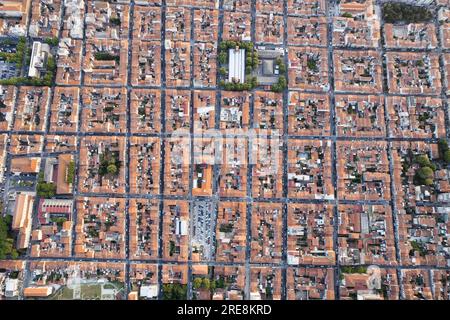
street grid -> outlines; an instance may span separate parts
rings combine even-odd
[[[166,153],[164,140],[172,135],[166,132],[166,89],[179,89],[190,90],[191,97],[190,110],[190,133],[195,139],[194,126],[194,90],[211,90],[216,94],[215,128],[219,130],[222,91],[218,86],[211,88],[194,87],[194,78],[193,59],[195,47],[194,10],[202,7],[189,7],[191,26],[190,52],[191,58],[190,87],[171,87],[166,85],[165,36],[165,23],[161,23],[161,86],[131,85],[132,48],[135,0],[130,0],[130,21],[128,33],[128,75],[126,85],[85,85],[83,70],[80,85],[66,85],[81,88],[125,87],[127,91],[127,113],[130,114],[131,90],[138,88],[161,90],[161,114],[162,128],[160,133],[131,133],[131,117],[127,116],[126,133],[90,133],[82,132],[82,107],[78,108],[78,124],[76,133],[58,132],[50,132],[50,107],[47,111],[45,131],[35,131],[7,130],[0,132],[7,134],[41,134],[44,138],[44,146],[49,134],[68,136],[73,135],[77,137],[76,151],[70,152],[74,155],[76,171],[72,196],[57,196],[62,199],[73,199],[73,208],[72,221],[77,222],[77,213],[76,199],[84,197],[102,197],[125,198],[125,249],[126,255],[124,259],[82,258],[75,256],[76,222],[72,227],[72,257],[51,257],[39,258],[31,256],[31,243],[25,257],[24,284],[29,283],[30,279],[29,263],[33,261],[65,261],[120,262],[125,264],[126,294],[131,291],[130,265],[134,263],[156,264],[158,268],[159,298],[162,298],[162,268],[163,264],[188,266],[188,298],[192,299],[192,265],[225,266],[245,266],[245,298],[250,299],[250,267],[264,266],[282,269],[282,280],[281,297],[286,300],[286,269],[293,267],[318,268],[333,268],[334,274],[336,299],[339,299],[339,286],[340,263],[337,257],[334,265],[301,264],[297,266],[287,265],[287,209],[289,203],[322,204],[332,204],[334,212],[333,225],[334,230],[333,237],[334,250],[338,258],[338,204],[385,204],[391,206],[394,230],[396,259],[397,265],[382,265],[378,267],[397,270],[401,298],[404,298],[401,277],[401,270],[423,269],[428,270],[450,270],[450,267],[444,267],[425,265],[401,265],[399,249],[397,206],[395,187],[393,176],[394,165],[393,160],[392,141],[410,141],[437,142],[438,138],[405,138],[391,137],[389,133],[389,121],[386,101],[389,96],[402,96],[402,94],[392,94],[388,92],[387,75],[386,52],[427,52],[432,49],[386,49],[383,45],[373,49],[380,53],[383,61],[383,92],[371,94],[384,97],[386,136],[373,138],[338,136],[336,128],[333,52],[337,49],[360,51],[368,48],[362,49],[332,47],[333,18],[336,0],[328,0],[327,17],[327,29],[328,79],[330,86],[327,94],[330,98],[331,132],[330,136],[301,136],[288,134],[288,92],[294,90],[286,89],[283,93],[283,128],[282,197],[269,199],[254,197],[252,193],[252,174],[254,165],[248,161],[247,176],[247,195],[243,197],[224,197],[218,195],[218,178],[220,171],[220,165],[213,165],[213,195],[209,197],[192,196],[193,165],[189,166],[189,190],[187,196],[166,195],[164,179],[165,166],[164,155],[160,159],[159,194],[134,194],[130,192],[130,165],[125,166],[125,194],[94,193],[78,192],[81,141],[83,137],[98,136],[117,136],[126,138],[126,162],[130,164],[130,137],[155,137],[160,139],[161,156]],[[171,261],[163,258],[163,209],[165,200],[189,200],[191,216],[196,201],[210,201],[216,214],[219,202],[244,201],[247,205],[247,229],[245,262],[239,262],[193,261],[191,244],[189,240],[189,257],[187,261]],[[386,141],[389,165],[391,200],[339,200],[337,189],[337,141]],[[332,168],[332,181],[334,189],[334,200],[294,199],[288,198],[287,177],[288,164],[287,153],[289,140],[318,140],[331,142]],[[282,203],[283,231],[282,258],[280,263],[257,263],[251,261],[251,232],[253,205],[257,202]],[[130,199],[158,199],[160,216],[159,222],[158,259],[130,260],[130,241],[129,236],[130,218],[128,213]],[[284,48],[288,48],[287,35],[287,17],[292,15],[288,12],[288,0],[283,0],[283,15],[284,31],[282,40]],[[251,39],[255,43],[256,25],[256,0],[252,0],[251,11]],[[224,18],[223,0],[219,0],[219,29],[217,43],[222,41]],[[253,128],[255,91],[264,91],[260,88],[251,90],[249,126]],[[438,35],[438,50],[434,49],[439,55],[442,73],[444,69],[444,53],[449,53],[450,49],[444,49]],[[442,91],[439,95],[448,109],[448,99],[444,73],[442,75]],[[45,158],[62,152],[42,152],[27,155]],[[83,38],[82,55],[86,56],[86,14],[85,16]],[[161,21],[165,21],[167,6],[164,0],[161,5]],[[37,224],[37,213],[38,201],[35,201],[33,213],[33,225]],[[9,172],[11,158],[19,156],[8,153],[5,168]],[[52,103],[56,86],[63,87],[67,86],[52,84],[49,105]],[[59,36],[63,29],[64,7],[62,5]],[[190,146],[191,165],[194,162],[193,142],[191,138]],[[450,137],[448,113],[446,111],[446,135]],[[422,206],[434,206],[443,203],[417,202]],[[366,95],[364,93],[343,91],[338,94]],[[309,93],[325,93],[321,91],[310,90],[300,90]],[[381,40],[383,44],[384,27],[381,23]],[[436,31],[438,34],[440,26],[435,17]],[[7,198],[8,183],[6,181],[4,198]],[[288,66],[288,55],[284,54],[284,62]],[[41,172],[44,168],[45,161],[41,161]],[[85,13],[89,3],[85,0]],[[13,108],[17,111],[17,98]],[[28,43],[35,39],[28,37]],[[419,96],[436,96],[424,94]],[[208,136],[202,133],[201,137]]]

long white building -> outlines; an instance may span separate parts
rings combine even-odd
[[[244,83],[245,79],[245,49],[229,49],[229,64],[228,81],[231,82],[237,82]]]

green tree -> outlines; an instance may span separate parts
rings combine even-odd
[[[430,161],[427,155],[425,154],[423,155],[418,155],[415,160],[421,167],[425,166],[429,166],[430,165]]]
[[[224,87],[226,88],[224,89],[230,91],[234,89],[234,87],[233,83],[227,82]]]
[[[178,284],[174,283],[176,284],[163,284],[162,292],[163,294],[163,299],[166,300],[185,300],[187,297],[187,286]]]
[[[424,178],[422,179],[431,178],[433,177],[433,170],[431,168],[427,167],[423,167],[419,169],[418,173],[419,177]]]
[[[317,70],[317,64],[315,60],[313,59],[308,58],[307,61],[307,65],[308,69],[313,70],[313,71]]]
[[[450,163],[448,154],[449,148],[447,140],[443,139],[440,139],[438,143],[439,151],[440,158],[441,158],[448,164]]]
[[[52,183],[40,182],[42,183],[38,183],[37,188],[37,193],[39,197],[45,198],[49,198],[53,197],[56,193],[56,185],[55,185]]]
[[[240,45],[240,43],[238,42],[232,41],[234,40],[228,40],[227,43],[227,49],[230,49],[235,48],[235,47]]]
[[[448,151],[445,151],[444,156],[444,161],[448,164],[450,164],[450,150],[446,150]]]
[[[225,281],[223,277],[219,277],[219,278],[216,282],[216,287],[219,288],[225,288]]]
[[[285,77],[284,76],[280,76],[278,79],[277,83],[273,84],[271,88],[272,91],[275,92],[282,92],[287,86],[287,81]]]
[[[281,87],[276,83],[272,85],[271,88],[272,91],[277,93],[283,91],[279,88]]]
[[[223,51],[227,50],[227,43],[224,41],[220,43],[219,46],[219,51]]]
[[[412,249],[410,253],[411,256],[415,254],[414,253],[416,250],[421,256],[425,256],[427,252],[427,251],[423,243],[414,240],[410,242]]]
[[[448,142],[444,139],[440,139],[438,143],[440,149],[443,150],[447,150],[449,149]]]
[[[54,58],[53,57],[49,57],[47,60],[47,70],[51,72],[54,72],[56,69],[56,63]]]
[[[14,248],[11,252],[11,258],[14,259],[18,259],[19,255],[18,251],[15,249]]]
[[[120,57],[116,55],[114,55],[108,52],[97,52],[94,54],[94,58],[97,60],[101,61],[105,60],[106,61],[111,60],[115,60],[118,62],[120,61]]]
[[[223,76],[225,76],[227,73],[227,69],[225,67],[221,67],[219,70],[219,74]]]
[[[421,167],[420,169],[416,171],[415,178],[415,184],[424,185],[431,185],[433,182],[434,173],[432,169],[429,167]]]
[[[14,241],[11,237],[9,233],[10,233],[11,224],[12,220],[11,216],[8,215],[4,217],[0,215],[0,259],[4,259],[8,257],[7,256],[11,255],[11,259],[12,257],[14,259],[18,257],[18,255],[17,251],[13,248]]]
[[[425,22],[430,20],[433,16],[432,12],[428,8],[421,6],[416,6],[407,4],[399,3],[387,3],[383,5],[383,17],[386,22],[391,23],[404,22],[408,23],[412,23]]]
[[[227,61],[228,57],[227,52],[224,51],[219,53],[218,60],[220,64],[225,64]]]
[[[44,181],[44,175],[41,171],[38,177],[37,190],[37,195],[40,197],[45,198],[49,198],[53,197],[56,193],[56,185],[52,183],[48,183]]]
[[[107,167],[108,173],[112,174],[116,174],[117,172],[117,168],[115,164],[114,163],[110,163],[112,164],[108,165],[108,169]]]
[[[47,38],[45,39],[45,43],[46,43],[51,46],[58,46],[59,42],[59,38],[57,37],[50,37],[52,38]]]
[[[255,76],[254,78],[253,76],[251,80],[250,80],[252,88],[254,88],[258,86],[257,77]]]
[[[204,278],[202,282],[202,288],[209,290],[210,288],[210,280],[208,278]]]
[[[197,278],[194,279],[193,284],[193,288],[195,289],[199,289],[202,285],[202,279],[197,277]]]
[[[214,280],[213,279],[210,283],[210,290],[213,291],[216,289],[216,281]]]
[[[111,24],[115,26],[119,26],[121,25],[121,21],[119,17],[111,17],[109,21],[110,21]]]
[[[68,166],[66,180],[67,183],[72,184],[74,179],[75,169],[75,162],[73,161],[71,161]]]
[[[282,74],[286,73],[286,65],[284,63],[280,63],[282,64],[279,64],[279,72]]]

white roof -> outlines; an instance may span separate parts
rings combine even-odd
[[[245,49],[229,49],[229,72],[228,81],[231,82],[234,81],[232,80],[239,81],[240,83],[244,83],[245,77]]]
[[[140,291],[140,296],[143,297],[150,298],[154,298],[158,296],[158,286],[155,284],[151,285],[141,286]]]
[[[45,52],[49,53],[50,49],[49,44],[39,42],[34,40],[32,49],[31,62],[30,61],[28,76],[31,77],[37,77],[40,75],[39,68],[44,66],[43,65],[44,61],[43,52]]]
[[[180,225],[181,229],[180,231],[180,235],[187,235],[188,233],[188,225],[186,220],[181,220]]]
[[[18,288],[18,279],[12,279],[8,278],[5,283],[5,291],[15,292]]]

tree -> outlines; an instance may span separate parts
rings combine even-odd
[[[449,149],[448,142],[444,139],[440,139],[438,144],[440,149],[443,150],[447,150]]]
[[[223,51],[227,50],[227,43],[224,41],[220,43],[219,46],[219,51]]]
[[[225,64],[227,61],[228,57],[227,52],[223,51],[219,53],[218,60],[220,64]]]
[[[228,82],[226,82],[224,87],[226,91],[227,90],[229,91],[233,90],[234,87],[232,83]]]
[[[193,284],[193,288],[195,289],[199,289],[202,285],[202,279],[197,277],[197,278],[194,279]]]
[[[216,289],[216,281],[214,280],[213,279],[210,283],[210,290],[213,291]]]
[[[119,17],[111,17],[109,21],[110,21],[111,24],[115,26],[119,26],[121,25],[121,21]]]
[[[441,158],[448,164],[450,163],[449,158],[450,156],[448,154],[449,149],[448,142],[444,139],[440,139],[438,144],[439,148],[439,152],[440,158]]]
[[[415,184],[424,185],[431,185],[433,182],[434,174],[433,170],[429,167],[421,167],[417,172],[416,170],[415,179]]]
[[[414,252],[417,251],[421,256],[425,256],[427,251],[423,243],[414,240],[410,242],[412,249],[413,250],[411,250],[413,254],[411,255],[414,255]]]
[[[166,300],[182,300],[186,299],[187,293],[187,286],[178,284],[174,283],[176,284],[163,284],[162,293],[163,291],[163,299]]]
[[[68,166],[67,172],[66,181],[68,184],[72,184],[74,179],[75,169],[75,162],[73,161],[71,161]]]
[[[52,218],[51,220],[52,222],[57,224],[59,227],[63,227],[61,226],[68,220],[64,217],[59,217],[55,218]]]
[[[52,38],[47,38],[45,39],[45,43],[46,43],[51,46],[58,46],[59,42],[59,38],[57,37],[50,37]]]
[[[11,226],[12,218],[8,215],[4,217],[3,218],[0,214],[0,259],[5,259],[9,254],[14,259],[18,257],[18,253],[17,252],[13,247],[14,241],[9,234]]]
[[[225,67],[221,67],[219,70],[219,74],[223,76],[225,76],[227,73],[227,69]]]
[[[427,167],[422,167],[418,172],[419,177],[425,179],[433,177],[433,170],[431,168]]]
[[[307,61],[307,65],[308,69],[315,71],[317,68],[317,64],[315,60],[313,59],[308,58]]]
[[[13,259],[17,259],[19,256],[19,254],[17,250],[15,249],[14,248],[11,252],[11,258]]]
[[[272,91],[277,93],[283,91],[279,88],[281,87],[276,83],[272,85],[271,88]]]
[[[401,22],[412,23],[425,22],[430,20],[433,16],[432,12],[428,8],[421,6],[416,6],[407,4],[399,3],[384,3],[382,12],[384,20],[389,23],[394,23]]]
[[[53,57],[49,57],[47,60],[47,70],[53,73],[56,69],[56,63],[54,58]]]
[[[287,86],[287,81],[285,77],[284,76],[280,76],[278,79],[277,83],[273,84],[271,88],[272,91],[275,92],[282,92]]]
[[[216,287],[219,288],[225,288],[225,282],[223,277],[219,277],[219,278],[216,282]]]
[[[254,78],[253,76],[251,80],[250,80],[252,88],[254,88],[258,86],[257,77],[255,76]]]
[[[276,65],[278,65],[280,73],[283,74],[286,72],[286,67],[281,58],[282,57],[277,57],[275,61]]]
[[[210,280],[208,278],[204,278],[202,282],[202,288],[209,290],[210,288]]]
[[[283,74],[286,72],[286,65],[284,63],[280,63],[282,64],[279,64],[279,71],[282,75]]]
[[[421,167],[425,166],[429,166],[431,163],[427,155],[425,154],[417,156],[415,160]]]
[[[448,164],[450,164],[450,150],[448,150],[444,153],[444,157],[443,157],[445,162]]]
[[[187,297],[187,287],[188,286],[184,285],[177,284],[176,287],[176,296],[175,296],[177,300],[185,300]]]
[[[112,54],[108,52],[97,52],[94,54],[94,58],[97,60],[102,61],[116,60],[116,61],[120,60],[120,57]]]
[[[49,198],[53,197],[56,193],[56,187],[53,183],[49,183],[41,182],[43,183],[38,183],[37,188],[37,193],[39,197],[45,198]]]
[[[257,53],[258,52],[254,52],[253,59],[253,65],[252,63],[253,68],[256,68],[258,66],[259,62],[259,57]]]
[[[44,181],[44,173],[40,172],[38,176],[38,180],[37,187],[36,191],[38,196],[44,198],[49,198],[53,197],[56,193],[56,185],[52,183],[48,183]]]
[[[238,42],[232,41],[234,40],[230,40],[228,41],[227,42],[227,49],[230,49],[235,48],[235,47],[240,45],[240,43]]]
[[[352,18],[353,17],[351,13],[346,12],[342,14],[342,17],[348,18]]]

